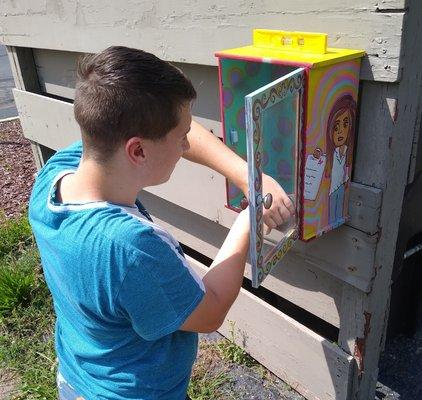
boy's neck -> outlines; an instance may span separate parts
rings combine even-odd
[[[75,173],[64,176],[59,184],[58,191],[59,198],[62,202],[67,203],[98,201],[105,201],[116,204],[122,205],[133,206],[135,202],[139,188],[139,182],[134,182],[129,172],[125,174],[125,168],[117,165],[103,165],[91,159],[82,158],[79,167]]]

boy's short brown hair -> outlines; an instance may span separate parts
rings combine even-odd
[[[196,98],[196,92],[191,82],[179,69],[151,54],[141,50],[118,46],[112,46],[97,54],[87,55],[79,60],[77,68],[77,80],[74,107],[74,115],[81,128],[85,153],[101,161],[106,160],[122,142],[136,136],[154,140],[161,139],[178,124],[180,106]]]

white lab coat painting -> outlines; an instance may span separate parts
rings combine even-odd
[[[354,141],[354,127],[356,112],[356,103],[351,95],[344,95],[336,100],[330,112],[327,124],[327,133],[326,138],[327,152],[327,159],[326,172],[330,182],[328,197],[329,202],[328,213],[328,223],[332,226],[343,223],[347,215],[347,209],[345,206],[345,198],[346,186],[350,178],[351,162],[352,156],[351,151]]]
[[[329,220],[330,226],[343,217],[344,198],[345,190],[345,183],[349,180],[348,172],[348,168],[346,164],[347,152],[347,146],[344,145],[343,152],[340,147],[335,149],[333,156],[331,175],[331,181],[329,193]]]
[[[326,151],[324,152],[319,148],[315,149],[314,154],[307,156],[305,167],[305,185],[304,196],[305,200],[315,201],[318,196],[327,195],[326,189],[323,193],[320,193],[320,187],[325,177],[328,181],[328,225],[335,226],[344,222],[347,210],[345,203],[346,199],[346,186],[350,179],[352,152],[354,140],[354,128],[356,112],[356,103],[351,95],[344,95],[336,100],[330,112],[327,123],[326,138]]]

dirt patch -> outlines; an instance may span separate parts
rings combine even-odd
[[[23,135],[19,120],[15,120],[4,122],[0,122],[0,212],[3,212],[7,218],[17,216],[26,210],[36,170],[30,143]]]
[[[18,387],[19,381],[17,374],[13,371],[9,369],[0,369],[0,400],[5,400],[13,398],[17,393],[16,387]]]

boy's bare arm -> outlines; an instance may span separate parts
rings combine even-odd
[[[238,295],[243,279],[244,272],[249,244],[249,233],[250,229],[249,218],[249,211],[248,209],[241,212],[232,227],[223,245],[209,270],[203,279],[206,290],[204,297],[201,302],[185,322],[180,329],[185,331],[202,332],[212,332],[219,328],[223,322],[228,311]]]
[[[248,184],[247,180],[248,172],[247,163],[230,149],[218,138],[212,133],[198,123],[192,120],[191,127],[188,137],[190,149],[182,156],[191,161],[205,165],[220,173],[226,177],[236,185],[240,189],[244,192],[248,192]]]
[[[188,135],[190,148],[184,155],[185,159],[207,166],[220,173],[232,182],[248,197],[248,170],[247,163],[209,131],[198,123],[192,120],[191,129]],[[273,206],[268,210],[264,210],[264,222],[268,227],[273,228],[288,220],[295,212],[293,204],[285,192],[277,182],[271,177],[267,175],[263,175],[263,189],[264,193],[271,193],[273,197]]]

